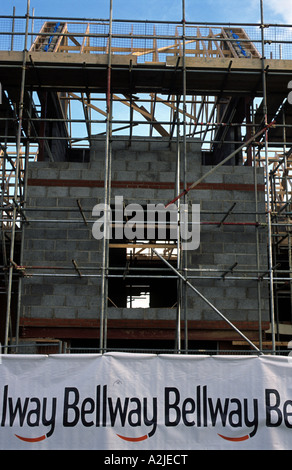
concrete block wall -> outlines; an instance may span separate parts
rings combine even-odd
[[[38,318],[99,318],[101,283],[99,276],[102,260],[102,245],[92,234],[92,224],[85,225],[77,205],[79,201],[87,217],[91,218],[92,207],[104,199],[103,189],[105,145],[104,140],[96,143],[91,150],[89,163],[61,162],[41,162],[31,163],[29,169],[27,199],[27,215],[30,220],[24,231],[24,264],[32,267],[26,272],[31,277],[25,277],[22,300],[23,316]],[[198,250],[188,252],[188,279],[220,310],[231,320],[258,321],[257,281],[216,280],[212,278],[218,274],[204,271],[221,269],[220,274],[237,262],[236,272],[243,270],[242,277],[247,275],[257,268],[256,245],[256,229],[259,236],[260,269],[266,269],[266,230],[247,225],[213,225],[201,226],[201,242]],[[123,196],[126,204],[136,202],[142,205],[150,203],[169,203],[175,195],[174,184],[176,172],[176,143],[169,147],[168,142],[160,138],[151,142],[133,142],[130,148],[127,139],[112,142],[112,199],[116,196]],[[201,218],[203,222],[218,222],[236,201],[235,211],[249,213],[245,215],[229,215],[225,222],[255,222],[255,195],[253,189],[254,169],[250,167],[223,166],[219,168],[205,180],[203,185],[188,194],[189,203],[199,203],[202,211]],[[109,318],[162,319],[176,319],[176,309],[131,309],[110,307]],[[218,316],[192,291],[188,289],[188,318],[196,320],[219,320]],[[211,168],[201,165],[200,146],[195,140],[187,144],[189,184]],[[262,319],[268,318],[267,292],[262,288]],[[258,191],[259,211],[264,212],[264,190]],[[263,186],[263,172],[258,168],[257,173],[258,184]],[[81,278],[74,269],[72,259],[76,262],[82,274]]]
[[[258,202],[258,211],[261,215],[256,216],[255,195],[253,188],[255,175],[254,168],[239,166],[222,166],[206,179],[205,183],[211,182],[215,184],[208,189],[197,190],[189,193],[189,201],[195,203],[200,202],[201,212],[201,220],[205,225],[201,225],[200,244],[198,250],[188,253],[188,261],[189,275],[197,278],[189,279],[199,291],[218,309],[231,321],[257,321],[259,309],[257,297],[257,265],[262,272],[267,271],[267,237],[264,212],[265,208],[264,177],[262,169],[257,169],[256,179],[260,189],[257,194]],[[218,315],[191,290],[188,295],[188,311],[192,313],[190,318],[205,320],[218,320]],[[264,283],[261,287],[261,295],[260,308],[264,319],[268,321],[269,305],[267,287]],[[197,177],[199,177],[211,168],[202,166]],[[232,213],[221,223],[228,211],[233,207]],[[264,224],[259,227],[255,226],[256,221]],[[233,271],[229,270],[237,263]],[[238,276],[242,280],[235,280]],[[258,236],[258,248],[256,241]],[[220,276],[220,280],[214,278]]]
[[[70,187],[67,182],[63,186],[64,176],[78,182],[82,177],[82,164],[76,163],[66,163],[53,163],[39,162],[32,165],[29,171],[29,178],[39,185],[28,186],[27,203],[27,216],[30,220],[24,231],[24,264],[33,267],[26,272],[32,276],[24,279],[24,294],[22,300],[25,315],[33,317],[66,318],[96,318],[96,300],[100,294],[100,280],[93,277],[80,277],[74,267],[73,260],[86,276],[93,274],[92,269],[100,266],[101,254],[100,243],[92,237],[91,228],[84,223],[78,207],[77,200],[84,206],[92,207],[101,196],[102,188]],[[60,185],[48,186],[42,184],[43,179],[54,182],[58,181]]]

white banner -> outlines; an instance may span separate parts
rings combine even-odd
[[[292,358],[281,356],[212,356],[127,354],[108,353],[103,355],[53,355],[49,356],[19,355],[3,355],[0,367],[0,450],[7,450],[73,450],[84,450],[88,449],[133,451],[152,450],[209,450],[292,449]]]

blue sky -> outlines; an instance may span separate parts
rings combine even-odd
[[[260,0],[186,0],[186,20],[194,22],[258,22],[260,18]],[[164,20],[162,21],[179,21],[182,17],[182,0],[113,0],[113,19]],[[30,0],[31,8],[35,8],[35,15],[49,17],[55,16],[64,17],[99,18],[109,18],[110,0]],[[292,15],[291,0],[264,0],[264,18],[266,22],[275,23],[292,23]],[[15,5],[17,15],[23,15],[26,11],[27,0],[1,0],[0,15],[11,15]]]

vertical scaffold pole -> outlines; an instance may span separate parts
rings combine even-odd
[[[186,25],[185,4],[185,0],[182,0],[183,13],[183,79],[183,173],[183,180],[184,188],[188,187],[186,178],[187,174],[187,157],[186,134]],[[185,282],[182,287],[183,293],[184,315],[184,347],[186,354],[188,350],[188,329],[187,306],[187,291]],[[187,254],[184,249],[182,253],[183,261],[183,267],[186,278],[187,276]],[[184,197],[184,206],[185,208],[188,200],[188,196],[185,192]]]
[[[23,194],[24,208],[26,204],[27,188],[28,173],[28,169],[30,150],[31,123],[31,120],[29,119],[28,123],[27,132],[27,139],[25,151],[24,175],[23,188]],[[17,312],[16,322],[15,329],[15,338],[16,348],[18,347],[19,341],[19,329],[20,325],[21,305],[22,294],[23,284],[23,279],[21,275],[18,282]],[[25,222],[21,222],[21,235],[20,258],[20,265],[23,265],[24,245]],[[32,113],[32,103],[33,99],[32,96],[32,91],[30,91],[29,109],[28,110],[30,118]]]
[[[113,7],[112,0],[110,0],[109,38],[108,47],[108,60],[107,83],[107,93],[106,97],[107,107],[106,133],[105,156],[104,185],[105,223],[105,232],[103,237],[102,250],[102,271],[101,294],[100,330],[100,351],[103,353],[106,347],[107,313],[107,302],[108,280],[108,270],[109,242],[108,231],[110,228],[109,223],[109,218],[110,214],[108,212],[110,202],[111,178],[111,116],[112,112],[111,91],[111,53],[112,31],[112,11]]]
[[[181,317],[182,295],[182,281],[178,276],[177,283],[177,306],[176,329],[176,342],[175,349],[179,352],[181,345]],[[176,180],[176,192],[175,196],[180,195],[181,171],[181,163],[180,140],[180,122],[178,112],[176,117],[177,123],[177,143]],[[180,231],[178,228],[177,239],[177,270],[180,271],[181,267],[181,251],[180,247],[181,243],[180,235]],[[177,202],[178,210],[178,216],[179,218],[178,223],[178,227],[180,227],[180,198]],[[179,100],[177,96],[177,109],[179,106]]]
[[[258,273],[257,288],[258,310],[258,323],[259,345],[261,351],[262,349],[262,318],[261,295],[261,283],[262,281],[260,275],[260,258],[259,239],[260,233],[257,226],[255,233],[256,241],[256,260]],[[257,223],[259,222],[258,207],[258,186],[257,171],[256,158],[256,154],[254,146],[252,146],[253,155],[252,155],[254,167],[254,185],[255,207],[255,222]],[[254,125],[254,109],[252,109],[252,120]],[[251,133],[254,134],[254,127]]]
[[[14,201],[17,201],[18,197],[20,165],[20,155],[21,135],[23,116],[24,98],[25,76],[26,72],[27,52],[28,31],[30,6],[30,0],[27,0],[26,25],[25,29],[24,48],[23,52],[21,86],[20,90],[18,123],[16,147],[15,181],[14,188]],[[10,257],[10,262],[8,278],[7,307],[6,305],[5,343],[4,353],[7,353],[8,340],[9,336],[9,327],[11,319],[12,282],[13,274],[13,263],[15,244],[16,221],[17,217],[17,208],[14,203],[13,213],[11,234]]]
[[[265,156],[266,187],[267,220],[268,232],[268,266],[269,272],[270,294],[270,314],[272,342],[272,352],[276,351],[275,350],[275,331],[274,327],[275,323],[274,314],[274,289],[272,248],[272,240],[271,219],[270,196],[269,166],[268,155],[268,145],[267,116],[267,103],[266,82],[265,59],[265,51],[264,47],[265,43],[264,38],[264,23],[263,0],[260,0],[261,24],[261,35],[262,57],[262,75],[263,97],[263,108],[265,124],[266,129],[264,134]]]

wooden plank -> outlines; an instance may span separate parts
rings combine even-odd
[[[171,102],[168,102],[161,98],[157,97],[156,98],[157,102],[161,102],[162,103],[166,106],[170,107],[171,108],[175,111],[177,111],[182,114],[184,113],[184,111],[176,106],[176,105]],[[191,119],[192,120],[196,121],[196,116],[186,112],[185,115]],[[150,94],[151,97],[154,97],[154,94]]]
[[[148,121],[153,122],[154,120],[153,126],[162,137],[169,137],[169,133],[164,129],[162,125],[157,122],[156,121],[154,117],[142,106],[138,106],[135,102],[131,103],[130,102],[128,97],[126,97],[126,100],[123,100],[118,97],[119,96],[113,95],[113,98],[126,105],[130,107],[134,110],[138,112]]]
[[[94,105],[90,103],[89,104],[87,100],[85,100],[87,107],[91,107],[90,108],[105,116],[107,116],[107,113]],[[77,100],[81,102],[82,102],[82,98],[77,95],[73,93],[69,93],[68,95]]]
[[[158,244],[160,243],[155,244],[147,243],[149,244],[129,243],[124,242],[126,243],[119,243],[115,244],[115,243],[109,245],[110,248],[133,248],[144,249],[155,248],[172,249],[176,248],[176,244]]]

